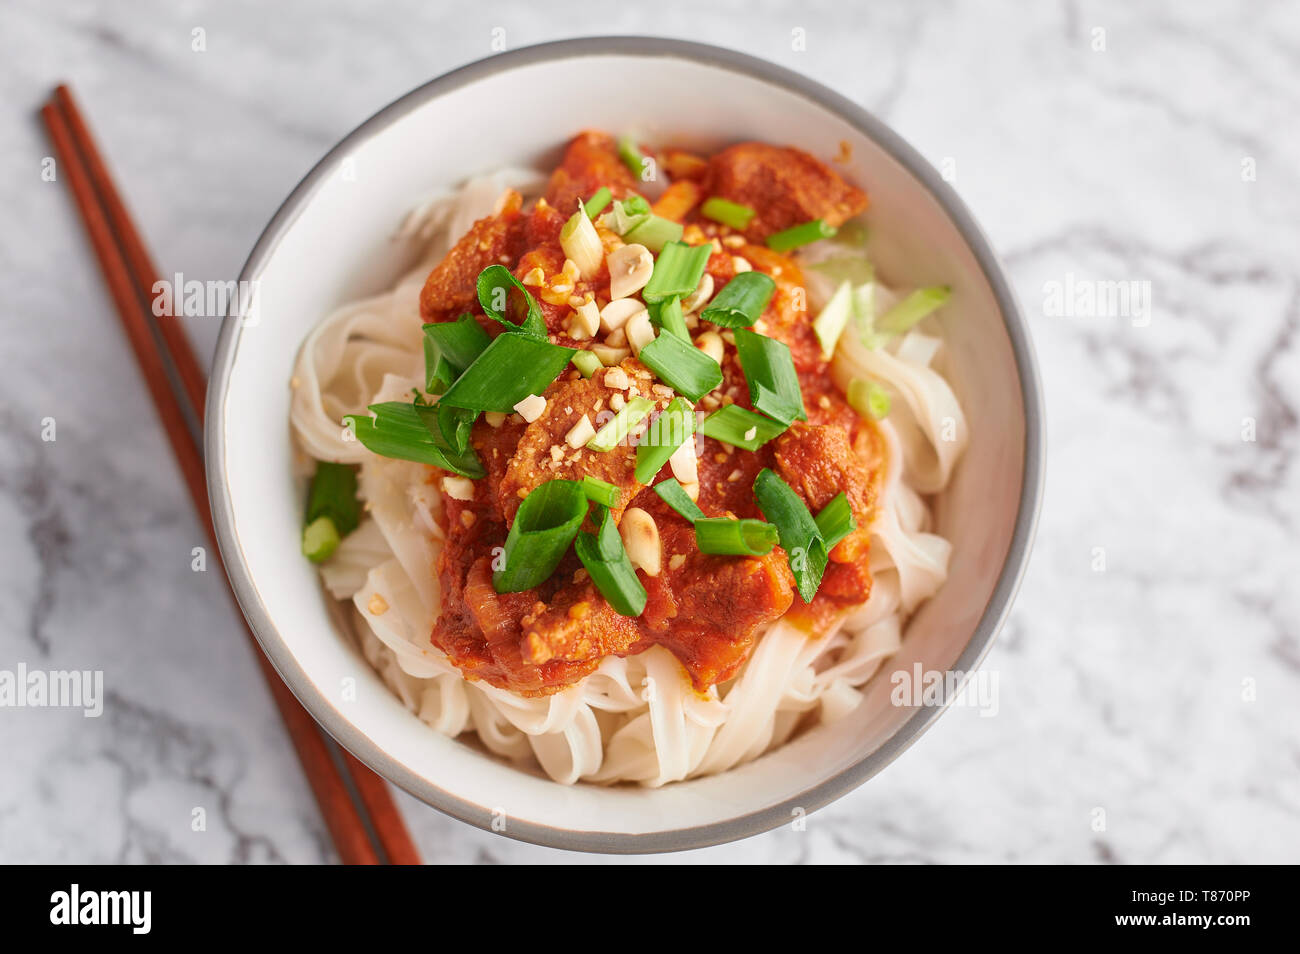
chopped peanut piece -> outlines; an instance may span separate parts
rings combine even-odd
[[[540,396],[533,394],[523,399],[514,406],[515,411],[519,413],[524,420],[531,423],[539,418],[546,408],[546,400]]]

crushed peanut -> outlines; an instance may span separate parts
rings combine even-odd
[[[518,402],[514,407],[515,411],[520,414],[522,419],[530,423],[536,420],[546,411],[547,401],[539,395],[532,394]]]
[[[451,498],[460,501],[468,501],[474,498],[474,482],[464,477],[454,476],[443,477],[442,484],[442,489]]]

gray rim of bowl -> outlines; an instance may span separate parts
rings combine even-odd
[[[1014,350],[1025,413],[1025,447],[1021,497],[1010,547],[995,588],[971,638],[952,668],[970,676],[987,652],[1008,613],[1027,563],[1042,494],[1044,458],[1041,386],[1028,330],[995,252],[962,200],[914,148],[863,108],[830,89],[791,70],[731,49],[669,38],[614,36],[571,39],[520,48],[467,64],[430,81],[400,97],[352,131],[308,172],[272,217],[256,243],[240,275],[241,282],[256,279],[308,199],[341,158],[388,125],[432,99],[493,74],[536,63],[603,53],[677,58],[726,69],[783,87],[843,118],[902,164],[939,202],[967,242],[998,302]],[[431,807],[490,832],[491,811],[440,788],[386,754],[333,709],[319,701],[310,679],[276,635],[276,628],[258,596],[234,532],[223,439],[226,391],[239,340],[241,322],[227,319],[220,333],[209,386],[205,438],[207,482],[220,549],[236,597],[265,654],[302,704],[341,745],[373,769]],[[558,849],[610,853],[652,853],[709,847],[769,831],[792,819],[797,808],[809,813],[834,801],[871,778],[906,750],[942,713],[944,706],[918,710],[879,748],[835,776],[777,804],[722,822],[645,834],[576,831],[511,820],[503,834],[514,839]]]

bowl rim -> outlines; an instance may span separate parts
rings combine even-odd
[[[339,160],[374,135],[431,100],[502,71],[543,62],[600,54],[669,57],[721,68],[783,87],[835,114],[870,139],[912,174],[942,207],[973,254],[1001,309],[1017,368],[1025,419],[1025,445],[1021,495],[1009,549],[993,592],[965,648],[951,667],[968,679],[988,651],[1007,616],[1028,563],[1043,492],[1045,456],[1042,389],[1029,329],[996,253],[964,202],[921,154],[873,114],[833,90],[790,69],[732,49],[680,39],[648,36],[595,36],[547,42],[498,53],[456,68],[407,92],[352,130],[322,157],[298,183],[263,229],[239,275],[240,282],[256,280],[296,218]],[[441,812],[491,832],[486,809],[424,779],[385,752],[335,710],[321,702],[307,674],[282,641],[255,588],[235,534],[223,433],[226,396],[243,322],[226,319],[219,334],[208,388],[205,437],[207,487],[220,551],[235,596],[264,653],[297,698],[338,743],[385,778]],[[794,809],[812,812],[847,794],[883,769],[916,741],[946,709],[945,705],[919,709],[877,749],[835,775],[779,803],[717,823],[638,834],[613,831],[577,831],[513,819],[501,835],[556,849],[621,854],[666,852],[708,847],[766,832],[790,820]]]

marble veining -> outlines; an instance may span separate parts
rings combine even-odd
[[[493,50],[581,34],[653,32],[737,47],[822,80],[888,121],[951,179],[1003,256],[1034,332],[1048,405],[1048,485],[1034,557],[1008,625],[985,663],[1001,677],[997,717],[958,707],[874,781],[792,828],[691,855],[715,862],[1296,862],[1300,856],[1300,650],[1298,410],[1300,406],[1300,202],[1295,157],[1300,151],[1300,17],[1293,5],[1209,3],[742,2],[640,7],[568,3],[398,4],[324,11],[314,4],[134,4],[129,12],[85,1],[52,6],[15,0],[2,10],[0,189],[8,223],[0,241],[5,373],[0,380],[0,668],[102,669],[107,690],[100,719],[69,709],[0,709],[0,862],[324,862],[333,852],[217,574],[193,566],[202,538],[63,184],[41,179],[49,149],[35,113],[51,86],[68,79],[78,91],[163,270],[212,280],[233,278],[266,219],[303,172],[345,131],[415,84]],[[495,863],[581,859],[474,830],[401,795],[402,807],[428,861]],[[1138,282],[1150,307],[1091,317],[1058,315],[1051,291],[1067,283]],[[191,319],[188,329],[206,356],[218,330],[211,320]]]

